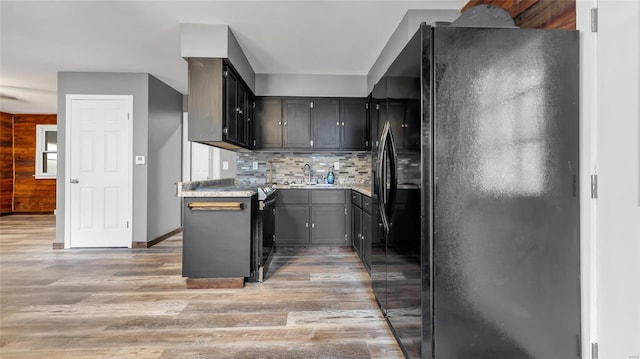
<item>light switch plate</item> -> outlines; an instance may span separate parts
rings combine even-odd
[[[228,161],[224,161],[223,160],[222,165],[223,170],[227,170],[229,169],[229,165]]]
[[[139,155],[135,156],[135,164],[138,165],[144,165],[146,162],[145,156],[142,156]]]
[[[252,166],[253,170],[257,170],[258,168],[258,162],[254,161],[252,164]]]
[[[335,170],[339,170],[340,168],[339,162],[335,161],[333,166]]]

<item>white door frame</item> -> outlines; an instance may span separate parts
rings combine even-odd
[[[132,163],[133,131],[133,95],[95,95],[67,94],[65,106],[65,170],[64,182],[65,196],[65,206],[64,213],[65,217],[64,244],[65,249],[71,248],[71,188],[69,179],[71,178],[71,126],[72,116],[71,105],[73,100],[123,100],[128,102],[128,111],[131,115],[128,125],[128,156],[129,162],[128,181],[129,191],[128,195],[129,223],[129,233],[128,248],[132,248],[133,232],[133,167]]]

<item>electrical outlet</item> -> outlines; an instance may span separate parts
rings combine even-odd
[[[255,160],[252,164],[252,166],[253,170],[257,170],[258,168],[258,162],[256,161]]]
[[[228,170],[229,168],[229,162],[227,161],[223,161],[222,164],[222,169],[224,170]]]
[[[340,168],[339,162],[335,161],[333,166],[335,170],[339,170]]]

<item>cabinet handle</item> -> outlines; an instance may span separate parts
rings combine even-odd
[[[342,124],[343,127],[345,125],[343,121]]]
[[[287,122],[285,120],[284,125],[287,126]]]
[[[305,225],[306,228],[308,228],[308,222],[306,222]]]
[[[315,228],[315,223],[312,223],[312,228]]]
[[[340,126],[339,122],[336,122],[336,126]]]
[[[281,120],[280,122],[279,120],[278,125],[281,126],[282,124]]]

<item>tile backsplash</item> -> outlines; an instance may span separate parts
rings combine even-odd
[[[308,153],[286,152],[254,152],[252,153],[237,153],[237,184],[261,184],[269,182],[271,165],[272,182],[281,184],[285,182],[306,182],[308,178],[308,170],[303,170],[304,165],[308,163],[311,168],[312,179],[315,183],[317,177],[326,177],[330,168],[335,162],[339,162],[339,169],[334,169],[335,180],[337,184],[369,184],[371,173],[371,152],[338,152]],[[258,162],[258,169],[253,169],[253,162]]]

